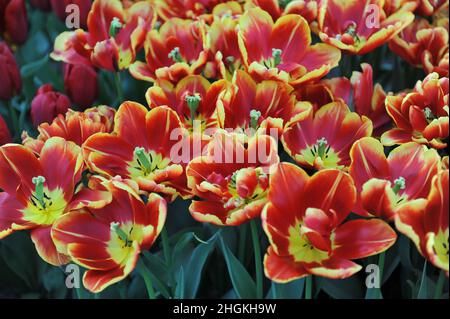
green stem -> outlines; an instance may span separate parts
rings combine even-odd
[[[19,122],[16,111],[10,102],[8,102],[8,107],[10,119],[13,126],[13,130],[14,132],[12,133],[14,141],[17,136],[17,134],[20,134],[19,129]]]
[[[427,273],[427,259],[425,259],[422,274],[420,281],[419,291],[418,292],[417,299],[427,299],[428,297],[428,289],[426,273]]]
[[[243,224],[240,228],[239,244],[238,257],[242,264],[245,264],[245,258],[247,239],[247,231],[248,229],[247,224]]]
[[[385,259],[386,255],[385,252],[382,252],[379,256],[378,267],[379,265],[379,277],[380,283],[379,281],[380,287],[378,290],[378,299],[382,299],[381,286],[383,281],[383,277],[385,264]]]
[[[171,258],[170,243],[168,233],[166,227],[164,227],[161,232],[161,237],[163,249],[163,252],[166,263],[166,264],[169,268],[171,263]]]
[[[313,281],[313,277],[314,276],[310,275],[306,277],[305,298],[306,299],[311,300],[312,298],[312,291]]]
[[[156,299],[156,297],[154,289],[151,280],[149,272],[142,259],[139,259],[136,268],[142,277],[144,281],[147,291],[149,299]]]
[[[442,295],[445,282],[445,277],[446,279],[445,272],[442,270],[441,269],[439,276],[438,281],[437,281],[434,295],[434,299],[440,299]]]
[[[118,71],[114,73],[115,87],[116,85],[117,98],[119,105],[123,102],[124,98],[122,86],[120,74],[120,71]]]
[[[256,280],[257,298],[262,300],[263,296],[263,276],[262,265],[261,252],[261,248],[259,240],[257,225],[257,221],[254,219],[250,222],[254,253],[255,260]]]

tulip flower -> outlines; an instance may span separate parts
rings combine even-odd
[[[189,208],[191,214],[196,221],[212,223],[216,225],[237,226],[259,216],[263,207],[267,203],[268,178],[271,169],[278,164],[279,160],[276,143],[274,139],[266,135],[256,135],[248,139],[244,135],[227,133],[223,131],[218,131],[208,146],[207,154],[193,159],[189,164],[186,171],[188,179],[188,185],[192,191],[200,200],[194,200]]]
[[[163,21],[171,20],[169,19],[176,17],[186,19],[194,19],[208,13],[211,13],[216,5],[230,1],[228,0],[155,0],[154,2],[156,11]]]
[[[26,41],[28,33],[28,18],[25,4],[25,0],[2,0],[0,3],[0,34],[8,41],[18,44],[22,44]]]
[[[50,0],[51,7],[53,11],[58,17],[62,21],[64,22],[67,16],[72,11],[66,11],[66,8],[70,5],[74,5],[78,6],[80,18],[80,26],[85,27],[87,23],[88,15],[92,5],[92,0]]]
[[[382,5],[385,1],[375,0],[365,1],[353,0],[344,2],[339,0],[329,0],[325,1],[321,1],[318,8],[319,12],[318,17],[318,33],[322,41],[338,48],[352,54],[364,55],[387,42],[401,31],[414,20],[414,14],[408,11],[404,11],[400,10],[388,16],[384,13]]]
[[[64,68],[64,82],[65,90],[71,100],[72,101],[83,109],[91,107],[97,97],[98,93],[97,73],[93,67],[82,64],[72,65],[67,63]]]
[[[422,67],[428,73],[437,72],[440,76],[444,76],[448,77],[449,56],[448,31],[442,27],[432,27],[426,19],[417,19],[412,24],[407,27],[389,42],[389,48],[404,59],[410,64],[417,67]]]
[[[369,137],[365,137],[354,143],[350,152],[352,162],[349,168],[349,172],[353,179],[357,188],[358,196],[354,212],[366,216],[375,216],[393,221],[398,207],[403,204],[419,198],[426,198],[430,190],[432,178],[439,172],[440,157],[436,150],[430,149],[423,145],[412,142],[404,144],[391,151],[386,158],[382,144],[376,139]]]
[[[2,116],[0,114],[0,146],[11,142],[12,141],[12,137],[7,125]]]
[[[396,127],[384,133],[381,137],[381,141],[384,145],[389,146],[405,143],[411,141],[432,146],[433,148],[441,149],[445,148],[447,144],[444,140],[449,136],[449,78],[439,78],[438,73],[432,73],[426,77],[423,81],[418,81],[413,91],[405,95],[389,96],[386,99],[386,109],[389,115],[395,123]]]
[[[269,201],[262,214],[263,226],[270,243],[264,262],[266,276],[275,282],[284,283],[310,275],[314,275],[337,279],[343,279],[351,276],[363,268],[351,260],[363,258],[383,252],[393,245],[396,239],[396,232],[385,222],[378,219],[358,219],[344,222],[352,209],[356,199],[356,189],[350,176],[344,172],[334,169],[323,170],[310,177],[301,169],[291,163],[281,163],[270,178],[270,186],[268,196]]]
[[[145,38],[145,34],[152,28],[155,21],[155,16],[150,2],[144,1],[137,2],[125,10],[120,0],[95,0],[89,13],[87,24],[87,32],[81,29],[70,32],[63,32],[55,40],[54,50],[51,55],[54,60],[61,61],[71,64],[81,64],[92,65],[107,70],[115,72],[129,67],[134,61],[138,50],[140,49]]]
[[[56,220],[69,211],[87,206],[100,206],[111,200],[108,192],[94,192],[86,188],[81,189],[76,187],[81,178],[83,163],[80,148],[73,143],[54,136],[46,141],[38,159],[32,151],[22,145],[8,144],[0,147],[0,188],[4,190],[0,195],[0,238],[3,238],[15,231],[27,229],[31,230],[31,237],[40,256],[47,262],[53,265],[62,265],[70,260],[63,254],[58,253],[50,235],[52,227]]]
[[[239,129],[244,132],[250,129],[261,130],[267,134],[270,134],[270,129],[276,129],[278,133],[275,137],[282,133],[285,125],[291,118],[301,112],[310,103],[298,102],[293,94],[293,88],[289,85],[280,81],[267,80],[257,83],[245,71],[236,71],[234,75],[232,85],[220,95],[218,102],[218,110],[221,127],[225,129]]]
[[[234,71],[240,69],[243,65],[238,44],[238,34],[237,30],[238,20],[234,15],[224,15],[222,16],[215,16],[214,20],[209,28],[207,33],[210,43],[210,52],[214,60],[207,62],[213,65],[214,71],[210,71],[210,77],[217,78],[231,79]],[[204,68],[208,69],[208,66]]]
[[[372,121],[374,128],[374,136],[381,136],[389,127],[390,129],[391,120],[386,111],[385,104],[385,99],[387,95],[379,83],[373,84],[373,71],[371,65],[365,63],[361,64],[362,72],[354,71],[349,81],[346,77],[329,79],[322,81],[331,91],[335,98],[340,98],[347,104],[353,104],[355,112],[361,115],[367,116]]]
[[[22,83],[19,70],[15,59],[10,49],[5,42],[0,41],[0,76],[2,83],[0,87],[0,99],[6,100],[10,99],[21,91]]]
[[[447,7],[448,10],[448,0],[419,0],[419,5],[417,9],[417,13],[422,15],[429,16],[438,11],[443,7]]]
[[[67,113],[58,115],[51,123],[42,123],[37,128],[39,135],[35,138],[30,137],[26,131],[22,135],[22,141],[23,145],[32,150],[37,154],[40,154],[42,148],[46,141],[52,137],[61,137],[68,141],[72,141],[77,145],[81,147],[86,140],[91,136],[97,133],[109,133],[113,130],[115,110],[112,108],[105,106],[100,106],[88,109],[83,112],[77,112],[69,109]]]
[[[296,14],[300,15],[307,20],[308,24],[312,22],[316,19],[318,10],[317,6],[319,1],[313,0],[251,0],[247,0],[245,4],[245,9],[247,10],[253,7],[259,7],[270,14],[273,19],[276,20],[282,15],[292,14]]]
[[[218,97],[228,84],[225,80],[217,81],[212,84],[205,78],[199,75],[191,75],[184,78],[175,86],[170,82],[165,80],[157,81],[154,86],[148,89],[146,95],[147,102],[151,109],[160,106],[167,106],[176,111],[186,128],[193,132],[195,121],[198,121],[199,126],[201,133],[208,129],[211,136],[213,129],[218,127],[218,122],[216,110],[216,106]]]
[[[52,230],[52,237],[59,251],[64,254],[70,256],[71,260],[87,269],[83,277],[83,284],[90,292],[99,293],[109,286],[120,281],[126,277],[135,269],[141,251],[148,250],[156,240],[164,225],[167,211],[166,203],[163,198],[155,194],[150,194],[145,203],[140,197],[137,184],[131,181],[115,178],[110,180],[99,179],[101,186],[112,194],[112,202],[102,207],[88,208],[83,210],[73,211],[60,218],[55,224]]]
[[[31,105],[31,116],[33,125],[36,127],[45,122],[51,123],[55,117],[59,114],[65,114],[68,110],[71,104],[70,99],[65,95],[58,92],[53,91],[53,87],[49,84],[45,84],[39,88],[36,95],[33,99]]]
[[[426,199],[419,199],[406,203],[399,208],[396,218],[396,226],[398,230],[410,238],[414,243],[421,254],[435,266],[445,271],[448,278],[449,270],[449,174],[449,170],[447,169],[434,176],[430,193]]]
[[[416,0],[385,0],[384,2],[383,9],[387,16],[389,16],[394,13],[398,11],[405,11],[414,12],[418,6],[420,1]]]
[[[176,112],[168,107],[158,107],[149,111],[143,106],[134,102],[124,102],[116,113],[113,134],[103,133],[96,134],[87,139],[83,146],[83,151],[86,163],[92,171],[108,177],[120,176],[135,181],[142,192],[153,192],[162,194],[169,200],[174,200],[178,194],[189,198],[184,170],[187,163],[183,162],[183,157],[176,152],[177,147],[186,141],[186,133]]]
[[[319,169],[328,168],[346,168],[350,163],[350,159],[349,152],[352,144],[360,138],[372,135],[372,122],[366,117],[350,111],[347,105],[342,102],[333,102],[320,108],[314,113],[312,106],[305,107],[303,111],[291,119],[285,128],[282,140],[285,149],[290,156],[302,166]]]
[[[207,61],[207,47],[204,22],[200,21],[183,20],[178,18],[173,18],[164,23],[159,30],[152,30],[148,33],[144,44],[146,63],[139,61],[135,62],[130,68],[130,72],[135,79],[153,82],[156,80],[167,80],[175,83],[188,75],[199,74]]]
[[[239,45],[244,64],[248,69],[249,73],[258,79],[274,79],[283,81],[295,86],[318,79],[326,75],[333,67],[337,66],[341,56],[340,50],[323,43],[311,45],[311,35],[307,21],[299,15],[292,14],[281,17],[274,24],[271,15],[257,7],[247,10],[239,19]]]

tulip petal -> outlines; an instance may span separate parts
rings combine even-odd
[[[49,227],[37,228],[31,231],[31,238],[34,244],[39,255],[43,260],[52,265],[57,266],[63,265],[69,262],[70,258],[64,254],[58,253],[57,249],[52,239],[51,234],[52,228],[50,225]]]
[[[269,247],[267,254],[265,255],[264,262],[265,273],[267,277],[276,282],[281,283],[287,283],[294,280],[305,277],[310,274],[306,270],[301,263],[297,263],[292,260],[291,257],[283,257],[279,256]]]
[[[347,222],[337,228],[334,233],[333,247],[334,247],[333,253],[337,256],[344,259],[359,259],[378,254],[386,250],[395,243],[397,236],[395,232],[386,222],[377,219],[365,220],[360,219]]]

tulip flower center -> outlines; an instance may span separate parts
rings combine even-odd
[[[114,38],[116,36],[123,26],[123,25],[117,17],[114,17],[112,21],[111,22],[109,31],[109,35]]]
[[[306,263],[315,262],[319,262],[323,260],[328,258],[328,252],[319,249],[314,246],[310,241],[307,236],[303,233],[301,229],[301,224],[296,227],[291,226],[289,230],[289,253],[294,257],[295,261],[300,262],[308,262]]]
[[[275,68],[281,63],[282,57],[281,59],[282,51],[281,49],[273,48],[272,49],[272,57],[264,61],[263,63],[266,67],[267,68]]]
[[[317,156],[323,159],[329,158],[328,157],[328,152],[330,151],[330,147],[328,144],[327,140],[323,137],[316,141],[316,143],[311,149],[311,154],[312,152],[313,156]]]
[[[426,106],[423,111],[426,119],[428,123],[432,122],[436,118],[433,113],[431,109],[427,107]]]
[[[64,199],[63,191],[59,189],[54,190],[50,192],[45,188],[44,184],[46,180],[43,176],[38,176],[33,178],[32,177],[32,182],[35,186],[35,190],[30,197],[28,206],[22,211],[25,219],[39,225],[50,225],[63,213],[67,205],[66,201]]]
[[[137,165],[135,168],[142,174],[145,176],[147,176],[151,174],[158,169],[162,169],[168,166],[169,160],[162,159],[162,156],[153,152],[146,152],[143,147],[135,147],[134,154]]]
[[[250,111],[250,127],[254,129],[256,129],[258,127],[260,116],[261,118],[261,112],[253,109],[253,110]]]
[[[33,196],[32,194],[32,200],[35,199],[41,206],[44,210],[46,207],[46,200],[50,199],[47,196],[44,192],[44,184],[46,180],[43,176],[37,176],[32,179],[32,182],[35,186],[35,192]],[[51,205],[51,201],[49,204]]]
[[[404,177],[400,177],[395,180],[394,181],[393,191],[397,196],[400,190],[404,190],[406,187],[406,181]]]
[[[192,94],[194,95],[187,95],[185,98],[187,104],[190,111],[191,122],[193,126],[193,122],[196,117],[196,113],[198,109],[199,105],[201,101],[201,96],[197,93]]]
[[[180,53],[180,48],[178,47],[174,47],[170,52],[168,55],[168,58],[172,59],[175,63],[178,63],[183,62],[183,59]]]
[[[123,248],[132,246],[132,241],[129,236],[130,236],[133,230],[133,228],[132,226],[128,234],[122,229],[120,227],[120,223],[116,222],[112,222],[110,225],[110,229],[114,232],[123,243]]]
[[[440,231],[439,232],[435,238],[433,249],[440,260],[442,262],[447,265],[449,261],[449,237],[448,228],[446,232]]]
[[[260,168],[256,168],[255,170],[257,181],[257,185],[252,191],[247,193],[246,195],[242,195],[242,193],[238,193],[237,177],[240,171],[234,172],[229,179],[228,188],[229,193],[232,197],[227,199],[225,205],[224,203],[224,208],[229,209],[238,208],[248,204],[265,196],[268,184],[268,180],[267,176]],[[245,189],[245,185],[240,185],[241,187]],[[248,170],[247,168],[242,170]]]

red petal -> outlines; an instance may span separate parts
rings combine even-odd
[[[278,256],[270,246],[264,259],[264,263],[265,273],[268,278],[276,282],[282,283],[286,283],[309,275],[309,274],[302,264],[294,262],[290,257],[284,257]]]
[[[58,253],[55,245],[52,239],[51,234],[52,227],[37,228],[31,231],[31,238],[35,246],[38,253],[43,260],[55,266],[59,266],[67,263],[71,260],[69,257],[63,254]]]
[[[395,232],[386,222],[377,219],[365,220],[360,219],[347,222],[337,228],[334,233],[333,247],[334,247],[333,253],[337,256],[344,259],[358,259],[363,258],[380,253],[386,250],[395,243],[397,236]]]

